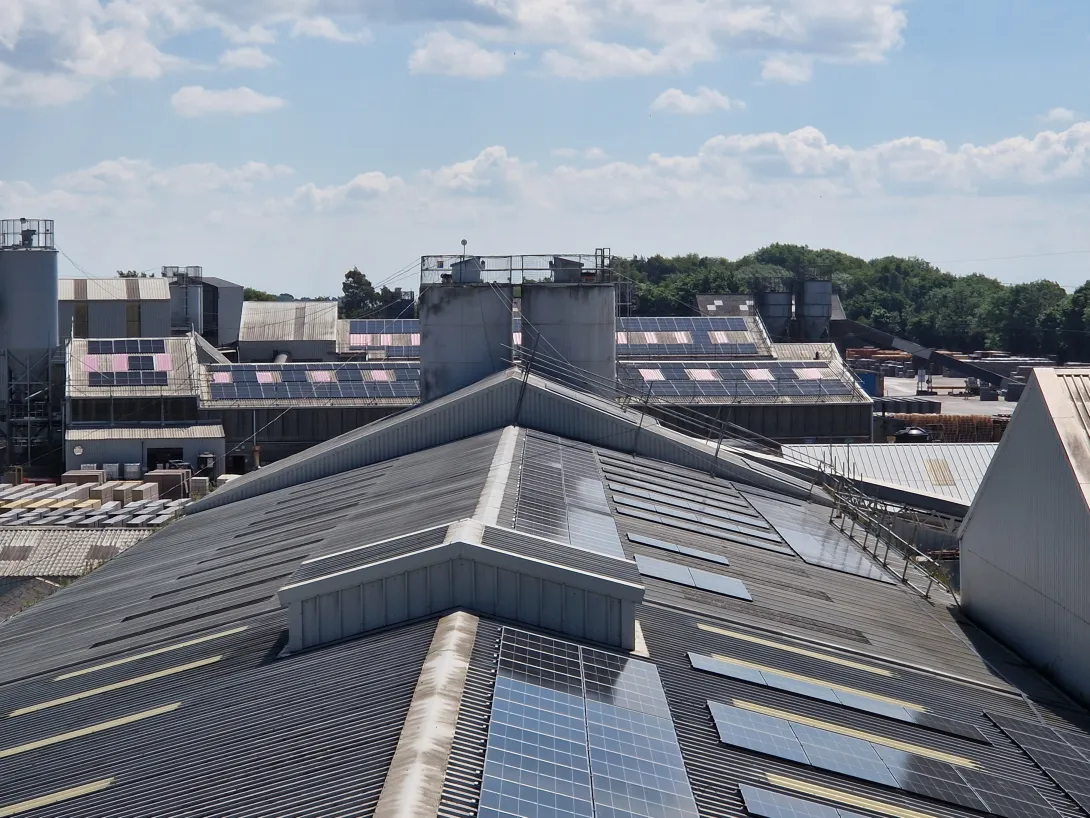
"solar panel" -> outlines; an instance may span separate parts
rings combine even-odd
[[[1085,810],[1090,811],[1090,753],[1068,740],[1064,731],[1055,729],[1043,724],[1003,716],[988,712],[987,716],[1009,738],[1014,742],[1062,789]],[[1082,737],[1075,735],[1076,741],[1083,741]]]
[[[754,357],[758,355],[767,355],[764,338],[758,331],[751,331],[744,319],[735,317],[637,317],[617,319],[617,353],[620,358],[647,360],[666,358],[693,360],[712,357],[719,359],[732,356]]]
[[[627,537],[632,542],[669,552],[683,554],[694,558],[729,566],[729,560],[725,557],[705,551],[680,545],[633,533],[628,533]]]
[[[641,574],[670,582],[752,602],[752,597],[744,584],[740,580],[726,576],[641,555],[636,555],[635,560]]]
[[[298,364],[239,364],[210,366],[212,400],[349,399],[375,399],[379,398],[413,400],[419,397],[419,367],[404,363],[372,363],[351,362],[342,364],[320,363]]]
[[[714,398],[779,397],[810,397],[847,396],[853,394],[853,387],[827,368],[827,362],[763,362],[759,364],[722,361],[709,362],[689,361],[682,363],[647,360],[638,362],[622,361],[618,363],[618,379],[655,397],[671,398],[696,397]],[[811,371],[818,374],[801,379],[798,373]]]
[[[688,531],[732,543],[749,546],[782,554],[794,555],[789,548],[740,534],[732,533],[719,529],[697,523],[675,518],[661,516],[653,512],[622,506],[618,506],[616,510],[617,514],[648,521],[668,527]]]
[[[759,818],[844,818],[849,814],[835,808],[781,793],[759,788],[746,784],[741,784],[739,788],[747,811],[750,815]]]
[[[725,514],[684,510],[665,503],[646,501],[614,494],[613,501],[616,505],[641,509],[665,517],[676,518],[714,528],[777,544],[782,541],[775,533],[764,533],[751,524],[733,522],[733,518]]]
[[[1035,787],[1014,781],[1000,779],[966,765],[974,762],[955,763],[923,755],[927,748],[912,752],[902,746],[911,746],[904,742],[895,747],[877,740],[869,741],[858,735],[850,735],[817,726],[800,717],[795,721],[742,707],[709,701],[708,706],[723,743],[831,771],[1007,818],[1059,818]]]
[[[164,354],[166,350],[164,339],[113,339],[111,340],[87,340],[88,354],[94,355],[107,354],[127,354],[131,355],[144,354]]]
[[[168,385],[168,373],[164,371],[124,371],[120,372],[88,372],[88,384],[92,387],[134,387],[138,386],[157,387],[164,387]]]
[[[772,528],[766,521],[754,515],[740,515],[736,513],[737,504],[731,504],[725,508],[696,499],[689,499],[676,493],[663,492],[653,489],[641,489],[622,484],[616,487],[611,482],[610,489],[626,495],[647,500],[654,505],[663,504],[682,509],[723,519],[752,529],[757,536],[772,532]]]
[[[519,493],[515,508],[514,529],[553,539],[610,556],[627,559],[611,513],[593,452],[589,447],[562,441],[558,438],[527,432],[524,447]]]
[[[651,663],[598,651],[511,628],[503,628],[478,815],[493,818],[504,816],[547,818],[573,815],[588,818],[614,818],[662,816],[669,818],[699,818],[657,670]]]

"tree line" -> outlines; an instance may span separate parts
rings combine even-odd
[[[696,255],[637,257],[613,260],[618,273],[637,282],[635,314],[651,316],[695,314],[697,294],[750,293],[764,280],[816,271],[829,272],[847,317],[928,347],[964,351],[995,349],[1018,355],[1056,356],[1060,361],[1090,361],[1090,280],[1070,294],[1054,281],[1044,280],[1008,285],[980,273],[958,276],[945,272],[923,259],[891,256],[867,260],[832,250],[775,243],[736,260]]]
[[[401,290],[392,290],[385,286],[377,289],[356,266],[345,273],[341,296],[296,297],[289,293],[274,294],[249,287],[244,287],[244,301],[301,301],[338,302],[338,317],[344,319],[379,318],[414,318],[414,307],[406,302]]]

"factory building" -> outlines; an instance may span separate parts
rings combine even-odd
[[[1087,713],[965,621],[945,588],[928,588],[927,566],[873,543],[835,516],[844,511],[824,489],[756,465],[732,449],[718,451],[615,404],[542,377],[507,371],[232,481],[186,509],[182,518],[0,626],[0,682],[8,703],[0,755],[0,814],[53,818],[132,818],[155,815],[356,816],[672,818],[1072,818],[1090,806]]]
[[[279,359],[300,362],[333,361],[337,359],[338,317],[338,304],[334,301],[260,302],[247,300],[243,305],[238,344],[238,361],[251,363],[272,362]]]
[[[173,334],[184,334],[192,331],[202,336],[217,348],[230,346],[238,343],[244,298],[244,288],[240,285],[218,278],[205,276],[200,266],[163,266],[161,276],[169,282],[171,305],[171,328]]]
[[[1090,486],[1090,374],[1084,369],[1036,368],[1033,373],[987,471],[960,532],[963,605],[974,621],[1081,699],[1090,703]]]
[[[72,426],[65,432],[66,470],[73,471],[86,467],[99,468],[104,464],[139,464],[142,472],[164,468],[171,462],[182,462],[190,464],[204,475],[203,463],[211,456],[214,465],[207,476],[214,477],[222,470],[225,454],[225,439],[223,426],[216,424],[179,424],[153,427],[137,426],[116,427]]]
[[[171,335],[171,293],[168,281],[154,277],[127,276],[110,279],[78,278],[62,278],[59,282],[59,321],[61,336],[65,338],[159,338]]]

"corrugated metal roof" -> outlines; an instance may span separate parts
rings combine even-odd
[[[198,362],[196,345],[192,335],[170,337],[163,339],[167,360],[158,362],[157,366],[167,367],[167,386],[124,386],[104,387],[88,385],[90,372],[113,372],[113,355],[90,355],[88,351],[88,339],[72,339],[68,344],[66,354],[66,395],[71,398],[150,397],[197,397],[200,391],[201,379],[201,368]],[[119,340],[115,339],[93,339],[98,340]]]
[[[225,434],[221,424],[198,424],[194,425],[167,427],[102,427],[98,428],[70,427],[65,430],[65,442],[119,440],[166,440],[222,438]]]
[[[269,302],[247,301],[243,303],[239,342],[318,341],[336,342],[338,302]]]
[[[955,499],[970,505],[976,494],[998,445],[994,443],[971,443],[875,444],[816,445],[783,445],[784,456],[793,457],[805,463],[827,462],[845,473],[851,472],[861,477]]]
[[[0,527],[0,576],[13,577],[73,577],[82,575],[95,565],[118,554],[149,536],[154,529],[148,528],[85,529],[44,527]]]
[[[697,296],[697,302],[698,308],[702,315],[709,316],[753,316],[756,312],[756,304],[753,294],[703,294]]]
[[[60,278],[58,282],[58,298],[62,301],[124,301],[133,300],[134,294],[137,300],[170,300],[169,280],[162,278],[118,278]]]

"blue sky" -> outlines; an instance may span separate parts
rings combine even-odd
[[[1090,276],[1090,251],[1090,4],[1075,0],[481,0],[14,0],[16,13],[0,20],[0,213],[56,219],[63,274],[200,263],[211,274],[297,295],[336,291],[343,269],[358,264],[374,281],[385,280],[423,253],[456,252],[463,236],[478,253],[588,252],[601,245],[623,254],[695,252],[736,256],[775,240],[833,247],[861,255],[920,255],[956,272],[982,271],[1009,281],[1049,277],[1073,287]]]

